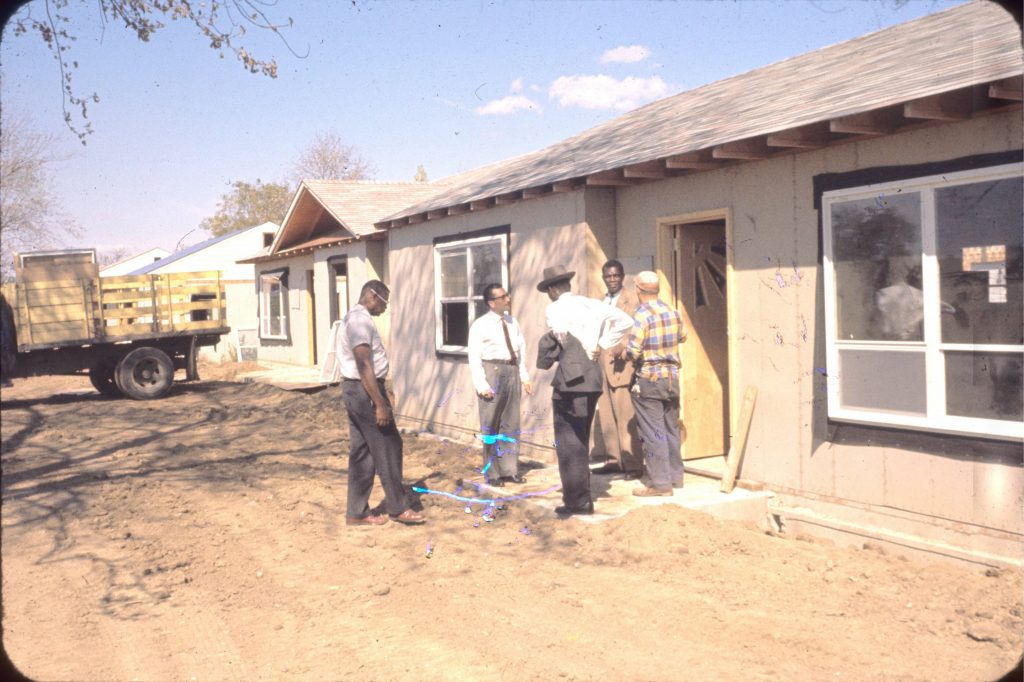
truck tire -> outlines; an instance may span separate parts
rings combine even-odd
[[[139,400],[157,399],[166,395],[170,390],[173,382],[174,366],[169,356],[162,350],[152,347],[139,347],[128,353],[118,364],[114,373],[114,379],[117,386],[126,396]]]
[[[114,379],[115,369],[115,363],[110,360],[101,360],[89,370],[89,377],[90,381],[100,394],[106,397],[114,398],[123,396],[121,391],[116,384]]]

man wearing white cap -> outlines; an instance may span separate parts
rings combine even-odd
[[[634,495],[644,497],[673,495],[673,488],[682,488],[684,470],[680,452],[680,433],[679,420],[680,406],[678,345],[685,340],[686,335],[680,314],[658,298],[660,283],[658,275],[651,271],[642,271],[635,277],[635,288],[640,304],[634,314],[633,327],[622,354],[635,360],[637,366],[635,383],[631,395],[645,455],[646,467],[650,477],[650,485],[633,491]]]

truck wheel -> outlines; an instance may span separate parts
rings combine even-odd
[[[112,398],[119,397],[123,395],[114,380],[115,369],[115,365],[112,361],[107,360],[99,362],[89,370],[89,378],[91,383],[103,396]]]
[[[139,400],[157,399],[162,397],[168,393],[173,383],[174,367],[170,357],[161,349],[150,347],[139,347],[128,353],[118,364],[114,373],[114,379],[118,388],[128,397]]]

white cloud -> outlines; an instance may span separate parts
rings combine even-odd
[[[524,96],[520,95],[510,95],[503,98],[491,101],[482,106],[478,107],[474,110],[477,115],[504,115],[513,113],[520,110],[533,110],[539,113],[542,111],[541,106]]]
[[[604,64],[611,63],[635,63],[643,60],[648,57],[651,53],[649,48],[639,45],[632,45],[630,46],[621,46],[605,51],[600,58],[600,62]]]
[[[511,92],[518,93],[522,92],[523,86],[523,78],[516,78],[512,83],[510,87]]]
[[[620,80],[606,75],[574,75],[558,77],[551,85],[548,92],[550,98],[556,100],[560,106],[576,106],[587,109],[607,109],[628,110],[650,101],[666,96],[668,92],[668,85],[658,76],[647,78],[628,77]]]

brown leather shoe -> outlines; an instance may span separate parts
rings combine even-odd
[[[673,496],[673,489],[661,489],[649,486],[633,490],[633,496],[642,497]]]
[[[372,514],[365,517],[346,517],[346,525],[353,526],[376,526],[385,524],[387,522],[387,518],[382,515],[374,515]]]
[[[426,519],[424,515],[411,509],[407,509],[397,516],[390,516],[391,520],[397,522],[409,525],[416,525],[424,523]]]

